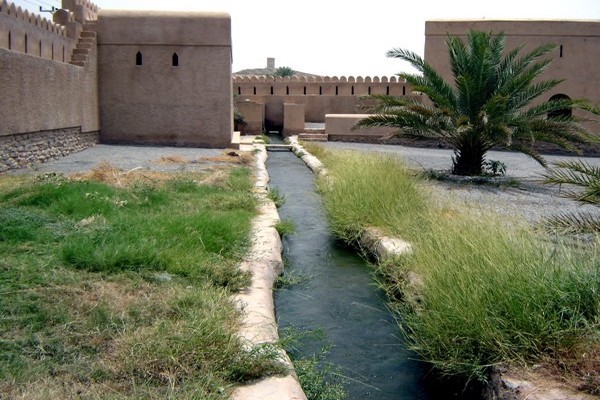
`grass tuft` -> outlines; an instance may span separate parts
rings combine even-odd
[[[287,219],[286,220],[282,220],[278,222],[275,226],[275,228],[281,237],[294,233],[296,228],[293,220]]]

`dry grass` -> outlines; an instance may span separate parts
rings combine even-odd
[[[69,176],[69,179],[76,181],[92,181],[104,183],[116,187],[122,188],[141,183],[149,183],[159,187],[164,183],[174,178],[175,174],[171,172],[166,172],[145,170],[137,168],[127,171],[121,169],[108,162],[104,161],[97,165],[89,172],[76,173]]]
[[[222,162],[239,164],[244,165],[250,165],[254,160],[252,152],[248,152],[236,150],[226,149],[223,155],[214,157],[205,157],[201,158],[202,161],[215,162]]]
[[[188,159],[182,156],[178,155],[167,155],[169,156],[164,156],[159,158],[159,159],[154,161],[155,163],[162,164],[186,164],[190,162]]]

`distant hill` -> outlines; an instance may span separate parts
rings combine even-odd
[[[258,75],[258,76],[265,75],[273,75],[277,69],[275,68],[255,68],[253,69],[246,69],[238,71],[233,73],[233,75],[247,75],[251,76]],[[297,71],[295,71],[294,76],[303,77],[321,77],[318,75]]]

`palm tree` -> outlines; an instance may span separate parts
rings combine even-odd
[[[275,72],[272,74],[275,76],[285,77],[289,77],[293,76],[296,72],[291,68],[286,66],[282,66],[282,67],[277,68]]]
[[[399,73],[411,85],[414,91],[425,94],[431,103],[424,103],[411,97],[374,96],[379,102],[369,110],[375,114],[358,122],[357,127],[394,127],[399,129],[394,135],[415,138],[434,138],[448,143],[454,148],[453,173],[460,175],[482,175],[486,152],[495,146],[502,145],[530,156],[546,167],[546,161],[531,147],[535,141],[549,142],[571,150],[575,150],[573,142],[587,143],[587,133],[570,115],[558,111],[573,108],[583,108],[586,104],[581,100],[559,99],[530,106],[532,101],[553,88],[562,81],[553,79],[542,81],[537,79],[551,61],[542,57],[555,47],[550,44],[541,46],[521,56],[523,45],[505,53],[505,35],[471,31],[467,35],[466,45],[459,37],[448,37],[446,42],[449,52],[450,64],[454,79],[454,85],[450,85],[426,62],[418,55],[407,50],[395,49],[388,52],[386,56],[407,61],[418,70],[419,74]],[[549,113],[557,117],[547,118]]]

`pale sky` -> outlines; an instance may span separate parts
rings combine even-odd
[[[361,2],[354,2],[334,0],[302,0],[295,2],[276,0],[129,0],[95,0],[98,7],[106,9],[197,11],[226,11],[232,16],[233,71],[249,68],[265,68],[267,57],[275,57],[277,67],[288,66],[295,70],[315,74],[333,76],[390,76],[407,69],[406,65],[395,59],[386,58],[385,53],[392,48],[406,48],[423,55],[425,21],[433,19],[600,19],[600,0],[448,0],[410,1],[372,0]],[[28,6],[37,10],[39,5],[60,5],[60,0],[13,0],[17,5]]]

